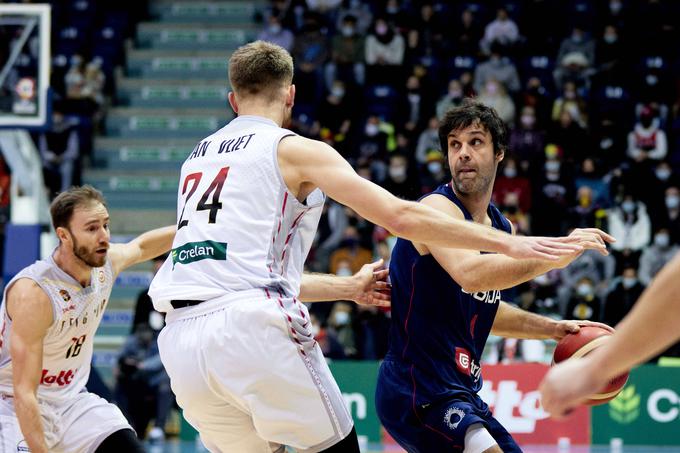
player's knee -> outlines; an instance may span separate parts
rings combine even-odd
[[[126,428],[115,432],[106,438],[99,446],[96,450],[96,453],[117,453],[121,452],[132,453],[144,453],[145,449],[133,430]]]
[[[468,428],[466,432],[464,444],[465,446],[464,453],[504,453],[495,440],[484,426],[480,423],[475,423]]]

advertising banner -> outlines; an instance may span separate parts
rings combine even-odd
[[[627,384],[619,396],[605,405],[594,407],[592,411],[592,444],[608,444],[612,438],[621,438],[624,444],[641,445],[680,445],[680,368],[668,368],[646,365],[632,371]]]
[[[576,410],[565,420],[557,421],[550,419],[541,406],[538,385],[550,366],[542,364],[524,363],[522,364],[496,365],[484,365],[482,372],[484,383],[479,395],[490,406],[495,418],[506,428],[517,442],[522,445],[541,444],[556,444],[559,437],[569,437],[571,444],[590,444],[590,409],[582,406]]]

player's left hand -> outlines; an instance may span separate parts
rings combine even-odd
[[[552,367],[543,379],[539,387],[541,395],[541,404],[545,411],[549,412],[554,419],[561,419],[565,417],[579,404],[586,400],[588,396],[599,391],[606,382],[601,379],[602,373],[598,373],[597,364],[593,364],[588,357],[567,360]]]
[[[614,333],[614,328],[602,323],[584,320],[563,320],[556,322],[551,338],[559,341],[568,334],[573,334],[578,333],[581,327],[589,326],[600,327]]]
[[[390,307],[391,295],[391,285],[387,281],[389,270],[382,268],[383,264],[383,259],[365,265],[352,277],[356,283],[356,294],[351,300],[361,305],[368,305],[386,307]]]

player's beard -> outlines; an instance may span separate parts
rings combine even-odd
[[[467,178],[461,179],[454,177],[452,181],[457,193],[467,195],[469,195],[486,192],[493,183],[493,174],[483,174],[478,171],[474,178]]]
[[[74,235],[71,233],[73,240],[73,251],[74,255],[88,266],[91,267],[101,267],[105,264],[107,255],[100,256],[96,254],[96,249],[90,250],[89,251],[87,247],[79,245]]]

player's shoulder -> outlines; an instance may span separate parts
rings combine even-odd
[[[428,206],[458,218],[464,218],[464,214],[458,206],[442,193],[433,192],[420,199],[420,203]]]

